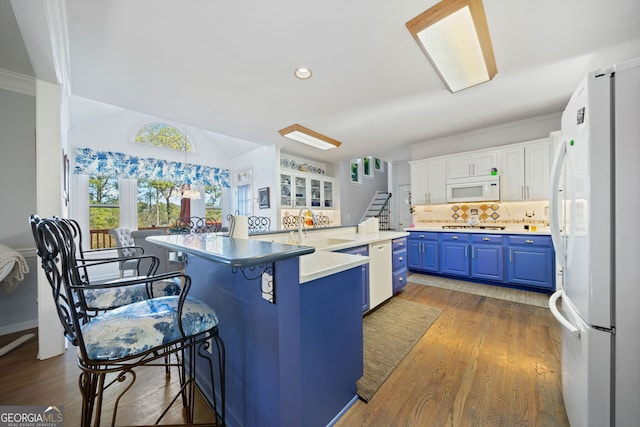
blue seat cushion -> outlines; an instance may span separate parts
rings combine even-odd
[[[180,341],[183,337],[177,324],[178,296],[169,296],[150,299],[123,306],[96,316],[88,323],[82,326],[82,332],[89,359],[99,361],[106,361],[138,355],[156,347]],[[187,297],[184,304],[182,314],[182,323],[186,336],[198,335],[215,327],[218,323],[216,312],[206,304],[195,298]]]
[[[149,299],[146,288],[146,284],[138,284],[136,285],[108,288],[100,288],[88,289],[84,291],[85,298],[88,308],[94,310],[106,310],[141,301]],[[179,278],[154,281],[152,285],[153,293],[153,297],[173,296],[179,295],[181,288],[181,283]]]

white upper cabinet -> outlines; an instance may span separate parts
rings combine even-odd
[[[473,153],[467,153],[450,157],[447,161],[447,165],[448,179],[456,179],[490,175],[493,168],[498,168],[499,164],[499,152],[496,150]]]
[[[550,139],[545,139],[502,150],[501,189],[501,201],[540,200],[545,200],[549,199],[550,149]]]
[[[300,208],[305,207],[330,209],[334,209],[334,193],[335,179],[327,177],[317,177],[304,173],[293,173],[283,170],[280,174],[280,208]]]
[[[413,205],[420,205],[446,203],[446,163],[445,159],[434,158],[411,162],[410,164],[411,172],[411,196]]]

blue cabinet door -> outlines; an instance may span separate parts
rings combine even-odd
[[[554,275],[555,268],[554,259],[554,253],[552,248],[538,248],[534,247],[530,248],[513,246],[510,246],[508,257],[508,275],[507,279],[509,283],[524,285],[551,290],[555,290]]]
[[[361,266],[360,267],[362,282],[362,303],[363,313],[369,310],[369,265],[368,263]],[[339,252],[346,253],[356,255],[368,256],[368,246],[360,246],[352,248],[336,251]]]
[[[437,273],[439,270],[439,258],[438,233],[418,232],[411,232],[407,242],[407,257],[408,255],[407,265],[410,270]]]
[[[439,250],[437,241],[424,241],[423,246],[422,269],[429,272],[439,272]]]
[[[412,270],[422,270],[422,241],[415,239],[408,239],[407,244],[407,253],[408,257],[407,264],[408,268]]]
[[[465,243],[459,243],[443,242],[441,245],[441,254],[442,258],[441,263],[441,272],[444,274],[463,276],[469,276],[469,261],[468,257],[469,245]]]
[[[471,277],[484,280],[503,282],[505,277],[504,266],[504,246],[505,236],[494,234],[483,234],[475,234],[470,236],[471,246]]]
[[[504,279],[504,253],[502,245],[472,245],[471,249],[472,253],[471,268],[471,277],[476,278],[502,282]]]
[[[469,252],[469,235],[462,233],[441,233],[440,238],[440,272],[444,274],[468,277],[470,273]]]
[[[555,290],[555,255],[550,236],[530,235],[513,235],[508,237],[507,272],[507,281],[511,284],[540,288],[551,291]]]

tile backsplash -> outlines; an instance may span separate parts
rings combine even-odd
[[[532,202],[488,202],[433,205],[422,205],[415,206],[413,218],[415,224],[426,223],[444,223],[448,222],[459,223],[467,222],[470,217],[476,217],[480,223],[526,223],[547,224],[549,219],[547,201],[534,201]]]

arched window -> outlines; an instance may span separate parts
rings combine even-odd
[[[150,122],[141,127],[137,132],[134,138],[136,143],[160,147],[164,147],[175,150],[180,151],[194,152],[194,149],[185,132],[170,124],[163,122]]]

